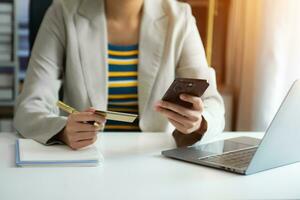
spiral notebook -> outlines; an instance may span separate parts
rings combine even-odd
[[[47,146],[30,139],[18,139],[16,142],[16,165],[20,167],[44,167],[74,166],[83,167],[94,166],[98,166],[100,162],[104,159],[96,146],[92,145],[88,147],[75,151],[71,149],[65,145],[55,145]]]

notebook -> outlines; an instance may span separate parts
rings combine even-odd
[[[65,145],[57,145],[47,146],[30,139],[18,139],[16,142],[16,165],[20,167],[39,167],[46,166],[44,167],[59,166],[77,166],[81,167],[92,166],[97,166],[104,159],[96,146],[92,145],[88,147],[75,151],[71,149]]]

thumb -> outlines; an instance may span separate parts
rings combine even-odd
[[[91,107],[87,109],[83,112],[91,112],[93,113],[97,110],[95,108]]]

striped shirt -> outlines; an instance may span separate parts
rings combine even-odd
[[[138,114],[138,56],[139,52],[138,49],[138,45],[124,46],[120,46],[108,44],[108,57],[109,73],[108,77],[109,81],[109,85],[108,110],[111,111]],[[107,120],[107,122],[104,131],[140,131],[138,118],[134,123],[129,123]]]

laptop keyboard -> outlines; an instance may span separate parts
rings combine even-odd
[[[251,148],[250,148],[233,152],[226,153],[219,155],[202,158],[199,160],[203,161],[220,164],[220,165],[224,165],[236,168],[246,168],[249,164],[251,160],[257,149],[257,147],[253,147]]]

